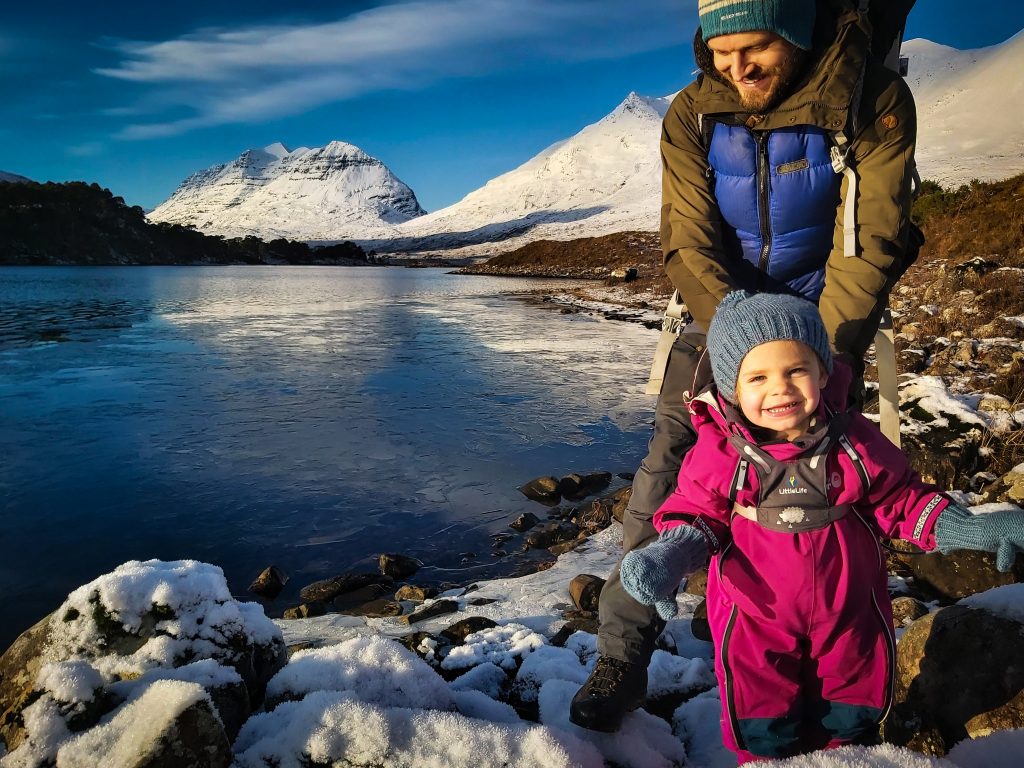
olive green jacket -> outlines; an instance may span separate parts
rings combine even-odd
[[[727,256],[723,244],[724,223],[715,197],[698,116],[724,113],[738,116],[754,132],[808,123],[829,131],[846,131],[855,126],[847,159],[857,174],[856,215],[857,256],[844,256],[843,207],[848,195],[848,179],[843,179],[831,253],[827,256],[824,286],[818,305],[836,351],[860,359],[871,342],[890,289],[901,270],[908,243],[916,132],[916,108],[909,88],[898,74],[867,58],[868,35],[855,11],[840,8],[831,14],[827,4],[820,3],[814,48],[805,66],[805,75],[783,102],[763,116],[743,113],[734,90],[719,79],[711,64],[711,54],[697,33],[695,52],[704,74],[675,97],[663,122],[661,145],[663,168],[661,235],[667,273],[694,319],[706,329],[721,298],[738,287],[756,291],[754,267],[747,262]],[[863,82],[858,119],[848,122],[848,114],[858,82]]]

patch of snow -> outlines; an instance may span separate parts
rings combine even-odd
[[[268,764],[281,768],[306,768],[309,764],[380,765],[425,768],[481,768],[485,766],[506,766],[510,768],[600,768],[605,764],[597,749],[577,737],[545,726],[488,722],[470,718],[458,713],[380,707],[353,699],[350,693],[317,692],[298,702],[284,702],[272,712],[256,715],[244,725],[234,745],[236,768],[265,768]]]
[[[954,746],[946,757],[959,768],[1019,768],[1024,750],[1024,729],[1014,729],[995,733],[975,739],[965,739]]]
[[[960,600],[959,604],[972,608],[985,610],[996,615],[1024,624],[1024,584],[1009,584],[969,596]]]
[[[703,691],[717,686],[713,670],[704,659],[698,658],[693,659],[674,655],[661,650],[656,650],[653,655],[648,670],[649,675],[647,697],[652,698],[676,693],[691,694],[696,691]]]
[[[133,765],[144,752],[140,747],[156,742],[174,720],[190,707],[204,700],[213,712],[213,706],[205,690],[199,685],[181,681],[161,680],[149,686],[136,698],[125,703],[98,725],[66,741],[57,751],[57,764],[63,768],[104,768],[108,766]]]
[[[674,733],[684,745],[691,764],[705,768],[735,768],[737,761],[735,755],[723,745],[721,729],[721,706],[718,687],[698,695],[678,707],[673,715],[672,721]]]
[[[414,653],[393,640],[377,637],[360,637],[329,647],[295,652],[285,667],[276,674],[267,685],[268,700],[299,699],[314,691],[347,691],[363,701],[385,707],[403,706],[424,709],[454,709],[454,698],[446,682]]]
[[[544,646],[545,640],[543,636],[522,625],[510,623],[505,625],[486,629],[469,634],[465,639],[464,644],[454,647],[441,663],[443,669],[451,670],[464,669],[486,661],[505,669],[515,669],[518,660],[522,659],[532,651]]]
[[[619,732],[607,734],[581,728],[571,723],[568,718],[569,706],[572,698],[579,689],[579,685],[561,680],[550,680],[542,686],[539,696],[540,720],[543,724],[593,743],[606,760],[626,768],[676,768],[687,763],[686,752],[665,721],[640,709],[626,714]]]
[[[516,676],[514,686],[521,700],[528,702],[536,701],[541,686],[551,680],[562,680],[580,686],[586,681],[592,669],[581,665],[579,658],[573,650],[545,645],[536,649],[525,658]]]
[[[917,752],[887,744],[868,748],[856,747],[841,747],[837,749],[816,752],[783,760],[763,761],[748,763],[748,768],[958,768],[948,759],[929,757]]]
[[[42,666],[38,674],[35,684],[37,690],[48,692],[56,701],[69,703],[78,702],[90,702],[94,700],[96,692],[103,688],[104,682],[102,675],[87,662],[81,660],[46,664]]]

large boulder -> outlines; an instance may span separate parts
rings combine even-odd
[[[1024,657],[1020,654],[1024,640],[1024,625],[1020,619],[984,608],[959,603],[925,616],[911,624],[904,633],[898,646],[894,706],[884,725],[884,740],[932,755],[943,755],[956,743],[966,738],[977,738],[996,731],[1024,727]],[[976,596],[977,605],[998,604],[1000,591],[1024,589],[1015,585]]]
[[[1019,557],[1013,569],[1007,573],[997,571],[995,554],[971,550],[958,550],[946,555],[937,552],[925,553],[905,551],[914,547],[902,541],[891,554],[905,566],[909,568],[918,586],[927,588],[937,597],[951,601],[1001,586],[1024,581],[1024,558]]]
[[[267,682],[285,663],[287,654],[281,633],[256,603],[239,603],[231,595],[221,569],[195,561],[151,562],[129,562],[75,590],[51,616],[22,635],[0,660],[4,674],[0,686],[0,701],[4,702],[2,736],[10,749],[31,738],[26,729],[26,711],[34,704],[52,698],[68,724],[67,737],[89,723],[81,714],[99,709],[101,715],[133,694],[126,688],[163,679],[199,685],[214,704],[225,708],[221,715],[225,724],[234,732],[262,700]]]
[[[31,694],[38,674],[43,663],[42,652],[48,639],[51,616],[47,616],[32,627],[21,634],[0,658],[0,737],[10,749],[21,743],[23,733],[20,713],[29,703],[28,698]]]

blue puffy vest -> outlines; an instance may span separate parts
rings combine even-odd
[[[745,127],[715,122],[710,141],[708,156],[714,183],[714,193],[725,222],[724,246],[731,257],[746,259],[773,278],[785,283],[809,300],[817,302],[823,288],[825,263],[831,251],[842,177],[833,170],[830,153],[832,140],[826,131],[805,125],[754,133]]]

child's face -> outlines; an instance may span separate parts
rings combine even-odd
[[[809,346],[795,340],[779,340],[761,344],[750,350],[741,362],[736,388],[736,398],[743,415],[754,425],[771,431],[777,439],[792,440],[807,431],[810,421],[820,402],[820,392],[828,377],[822,367],[817,355]]]

